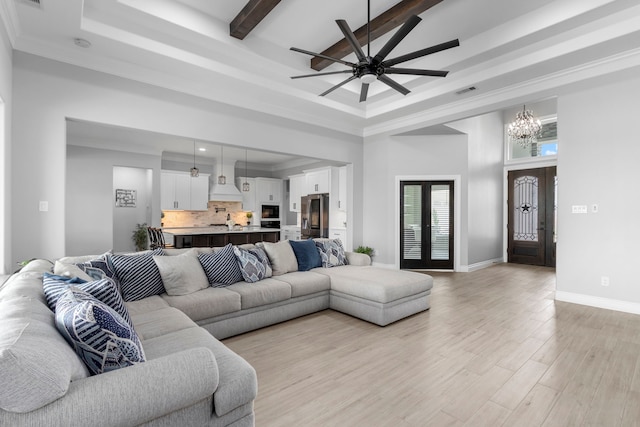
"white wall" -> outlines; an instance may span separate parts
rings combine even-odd
[[[10,273],[15,269],[11,259],[11,211],[10,207],[11,183],[11,144],[12,138],[11,134],[12,126],[12,48],[2,20],[0,18],[0,274]]]
[[[396,228],[395,218],[399,200],[396,200],[395,176],[406,176],[461,175],[461,206],[457,206],[453,209],[460,209],[461,215],[462,229],[457,231],[461,237],[460,264],[467,264],[467,175],[467,135],[448,135],[446,136],[383,136],[367,138],[365,142],[364,155],[364,188],[363,195],[365,216],[361,217],[364,227],[364,242],[354,239],[353,246],[366,245],[374,248],[376,252],[374,262],[392,265],[396,263],[396,238],[399,232]]]
[[[156,156],[97,149],[72,145],[68,145],[66,157],[65,226],[66,255],[100,254],[112,249],[119,251],[129,250],[134,246],[130,240],[130,230],[127,242],[126,232],[114,230],[114,167],[121,166],[151,170],[153,174],[153,190],[151,198],[151,225],[160,226],[160,156]],[[138,218],[137,215],[134,221],[141,222],[147,221],[145,216]],[[113,240],[116,235],[121,236],[122,244]]]
[[[560,143],[558,157],[558,199],[557,298],[620,309],[625,308],[614,301],[624,301],[635,304],[629,311],[640,312],[640,290],[637,266],[640,235],[640,199],[638,195],[638,164],[640,157],[640,146],[636,130],[640,111],[638,96],[640,92],[640,78],[561,96],[558,100],[558,130]],[[586,205],[590,207],[598,203],[599,213],[571,214],[571,205]],[[610,287],[601,287],[601,276],[609,276]]]
[[[132,235],[138,224],[157,225],[152,223],[153,179],[153,173],[152,169],[146,169],[117,166],[113,168],[113,190],[112,194],[113,224],[113,248],[114,252],[130,252],[136,250],[135,245],[132,239]],[[136,190],[136,207],[118,207],[113,203],[116,189]]]
[[[66,134],[65,119],[70,118],[152,131],[196,139],[338,161],[353,163],[355,177],[362,175],[362,142],[361,138],[216,103],[26,54],[16,53],[14,57],[13,151],[12,155],[13,177],[11,202],[13,218],[12,260],[35,257],[55,258],[65,255],[65,198]],[[49,200],[49,212],[41,214],[38,210],[38,200]],[[362,217],[362,205],[355,200],[354,217]],[[360,197],[362,180],[354,179],[356,198]],[[354,234],[361,238],[362,227],[355,225]],[[22,173],[23,169],[38,173]]]

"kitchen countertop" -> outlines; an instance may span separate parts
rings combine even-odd
[[[175,227],[161,228],[164,233],[175,235],[192,235],[215,234],[244,233],[257,233],[280,232],[280,229],[270,228],[251,227],[249,228],[243,227],[243,230],[230,230],[225,226],[214,226],[210,227]]]

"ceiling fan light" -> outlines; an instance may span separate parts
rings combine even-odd
[[[377,76],[376,75],[371,73],[366,73],[368,74],[363,74],[360,78],[361,82],[364,84],[370,84],[377,80]]]

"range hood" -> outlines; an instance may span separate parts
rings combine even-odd
[[[216,162],[214,166],[214,173],[211,177],[211,181],[209,197],[209,201],[242,201],[242,194],[235,185],[235,166],[236,160],[225,161],[223,165],[220,159],[216,159]],[[222,185],[218,183],[218,176],[222,174],[226,176],[226,184]]]

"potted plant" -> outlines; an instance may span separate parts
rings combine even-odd
[[[134,230],[132,235],[132,239],[134,243],[136,251],[142,251],[148,249],[148,234],[147,229],[148,227],[146,223],[138,224]]]
[[[247,226],[250,226],[252,217],[253,217],[253,213],[251,211],[247,211],[249,212],[246,212],[247,224]]]
[[[372,258],[374,255],[374,249],[370,247],[360,245],[353,251],[357,253],[362,253],[367,255]]]

